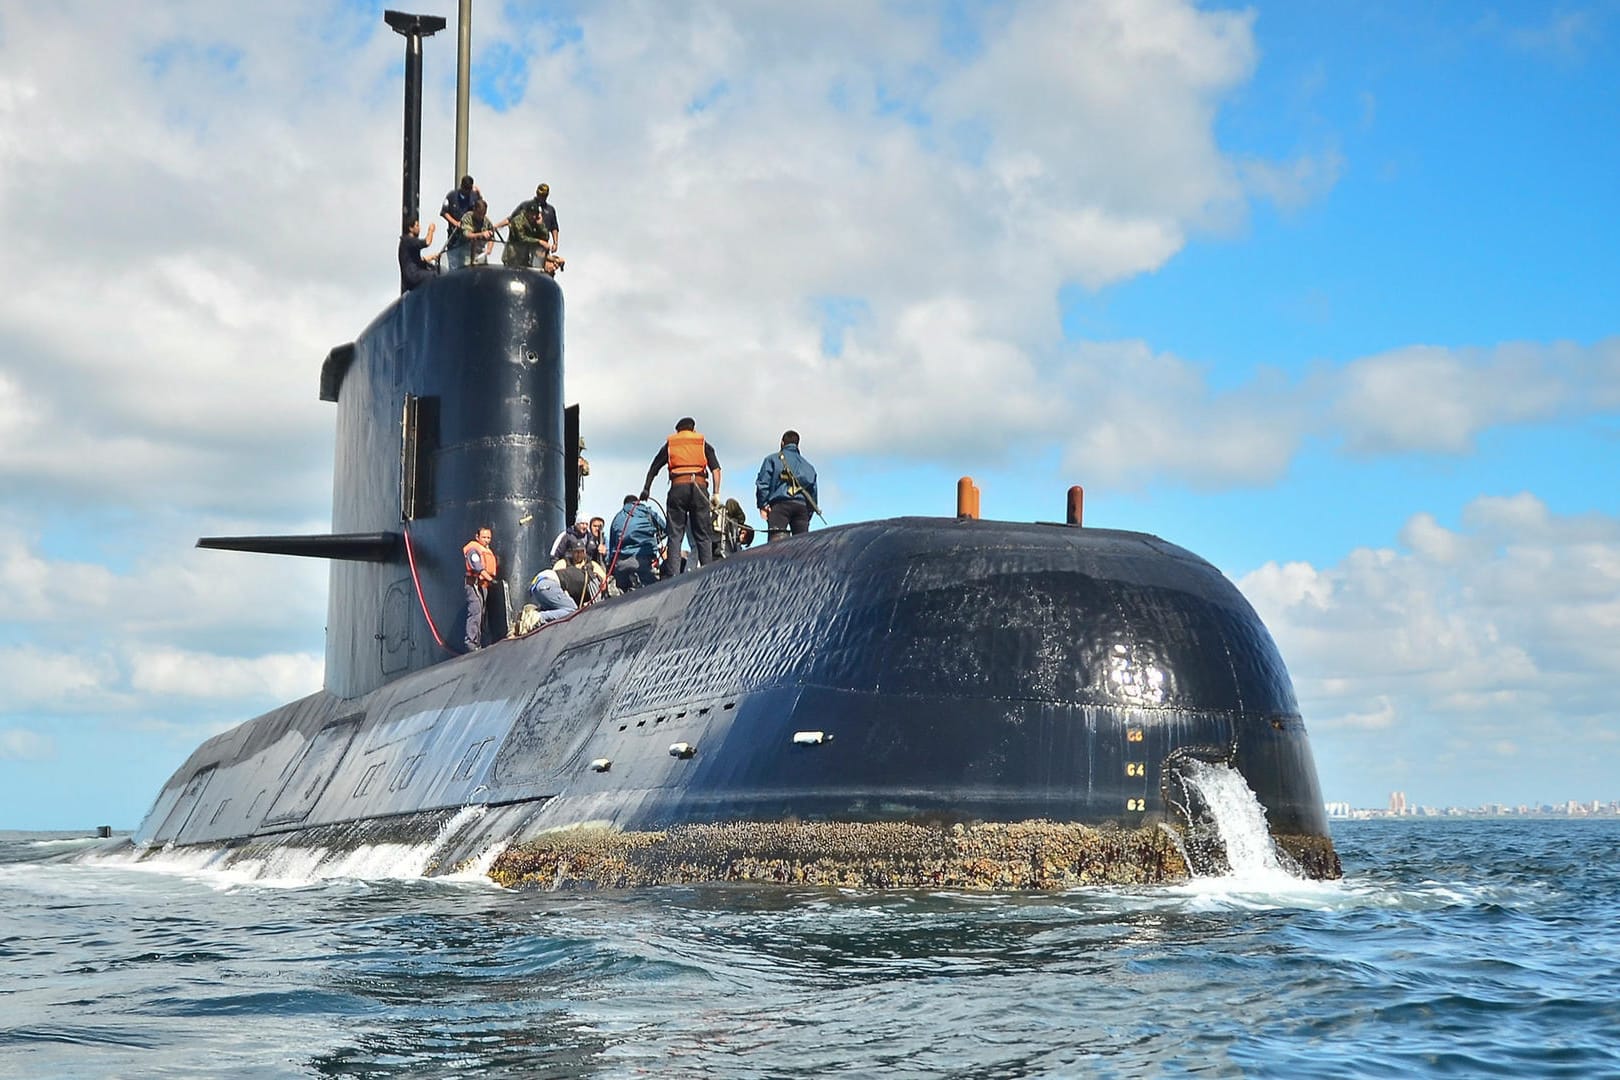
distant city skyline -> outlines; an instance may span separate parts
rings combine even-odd
[[[1404,791],[1391,792],[1386,806],[1380,807],[1358,807],[1341,800],[1329,800],[1324,804],[1330,819],[1382,817],[1475,816],[1620,816],[1620,800],[1580,800],[1570,799],[1536,803],[1507,803],[1490,801],[1469,805],[1431,805],[1408,800]]]

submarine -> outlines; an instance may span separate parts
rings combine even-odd
[[[1218,763],[1236,771],[1256,796],[1276,846],[1306,877],[1340,875],[1303,719],[1281,654],[1254,609],[1216,567],[1186,549],[1147,533],[1085,526],[1073,501],[1062,523],[981,520],[972,497],[951,517],[907,517],[842,525],[750,548],[518,635],[510,602],[549,561],[550,540],[575,516],[580,490],[580,411],[564,402],[564,291],[540,270],[488,265],[449,272],[401,296],[319,365],[318,396],[336,408],[332,532],[323,535],[203,538],[198,546],[330,560],[324,688],[206,740],[174,771],[129,842],[137,859],[190,850],[223,867],[292,851],[318,861],[379,844],[428,845],[424,875],[476,870],[504,884],[549,888],[736,881],[873,886],[1031,889],[1172,881],[1221,863],[1199,798],[1198,768]],[[440,628],[462,623],[462,545],[484,524],[493,528],[500,575],[489,602],[504,637],[470,654],[449,647]],[[417,210],[421,41],[444,20],[386,13],[407,41],[404,214]]]

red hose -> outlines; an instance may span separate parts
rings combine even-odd
[[[421,610],[437,644],[449,654],[458,655],[443,642],[426,603],[419,578],[408,524],[404,524],[403,530],[405,545],[414,586]]]

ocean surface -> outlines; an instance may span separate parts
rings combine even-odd
[[[1263,865],[1177,887],[1012,895],[720,887],[584,894],[506,892],[481,880],[394,880],[374,861],[361,877],[261,876],[83,858],[106,842],[0,833],[0,1077],[499,1077],[1554,1076],[1620,1076],[1620,820],[1439,820],[1339,822],[1333,830],[1347,875],[1336,883],[1302,882]]]

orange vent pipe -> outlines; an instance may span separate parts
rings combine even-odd
[[[1083,512],[1084,494],[1083,487],[1079,485],[1069,487],[1066,521],[1068,525],[1079,526],[1083,525]]]
[[[980,494],[979,490],[970,477],[963,477],[958,480],[957,493],[957,518],[979,519],[980,515]]]

